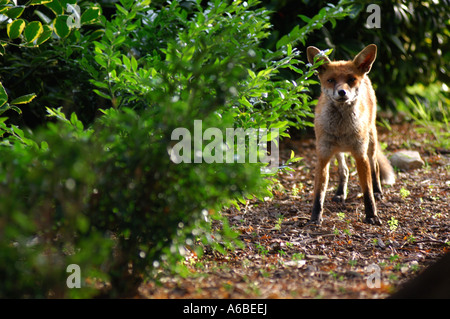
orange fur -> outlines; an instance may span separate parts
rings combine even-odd
[[[323,205],[329,178],[328,174],[330,160],[334,155],[338,158],[340,182],[333,200],[343,202],[346,197],[348,178],[348,170],[343,153],[348,151],[355,159],[361,187],[364,197],[366,222],[374,224],[381,224],[376,207],[374,194],[381,198],[382,194],[381,181],[392,185],[395,180],[395,175],[388,161],[380,151],[377,137],[376,122],[376,97],[370,80],[367,75],[376,57],[377,46],[371,44],[365,48],[351,61],[336,61],[332,62],[315,47],[307,47],[308,62],[314,63],[315,56],[319,54],[317,60],[323,59],[325,63],[318,68],[318,74],[321,85],[322,92],[315,110],[315,122],[316,148],[318,159],[315,178],[314,203],[310,223],[320,224],[322,220]]]

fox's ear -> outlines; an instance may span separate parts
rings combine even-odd
[[[372,65],[376,58],[377,51],[377,47],[375,44],[371,44],[366,47],[354,58],[353,62],[359,70],[363,73],[368,73],[371,69]]]
[[[307,49],[307,58],[309,63],[314,64],[314,58],[320,51],[319,49],[313,46],[309,46]]]
[[[314,64],[314,57],[322,52],[317,48],[313,46],[309,46],[307,49],[307,58],[309,63]],[[331,62],[327,56],[322,54],[318,59],[319,60],[325,60],[326,64],[327,63]],[[326,66],[322,65],[318,68],[319,72],[324,70]]]

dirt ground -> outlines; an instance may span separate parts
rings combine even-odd
[[[373,299],[386,298],[408,280],[415,277],[426,267],[450,250],[449,196],[450,192],[450,159],[448,151],[433,147],[433,137],[420,132],[411,124],[395,125],[390,131],[379,129],[379,138],[388,145],[385,152],[388,156],[400,149],[410,149],[419,151],[425,163],[423,168],[404,172],[398,171],[395,185],[384,188],[384,199],[377,203],[382,226],[363,224],[364,206],[359,190],[358,177],[352,163],[349,184],[349,194],[345,204],[338,204],[331,201],[332,194],[337,184],[337,167],[332,165],[330,169],[330,181],[324,211],[324,220],[321,227],[305,226],[311,213],[315,156],[313,138],[293,139],[283,142],[280,153],[282,158],[288,158],[291,150],[304,159],[296,164],[294,172],[279,174],[279,183],[274,190],[275,197],[263,201],[251,200],[239,210],[233,208],[224,212],[233,227],[241,233],[240,238],[246,247],[223,254],[207,251],[200,259],[193,253],[186,258],[189,272],[188,277],[168,276],[161,278],[161,284],[147,283],[140,287],[140,298],[211,298],[215,299],[232,298],[363,298]]]

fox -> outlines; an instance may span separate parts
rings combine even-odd
[[[314,129],[316,140],[316,146],[317,162],[315,170],[313,205],[311,216],[308,224],[321,225],[323,212],[324,201],[329,179],[329,164],[334,155],[337,160],[339,180],[337,189],[332,201],[344,203],[347,196],[347,190],[349,171],[344,154],[349,153],[354,157],[360,185],[363,194],[365,217],[364,222],[373,225],[383,224],[377,213],[375,198],[382,199],[382,184],[391,185],[395,184],[395,173],[389,161],[382,152],[378,141],[376,123],[376,111],[377,105],[375,92],[368,75],[377,56],[377,48],[376,44],[369,44],[350,61],[332,61],[317,48],[313,46],[307,47],[307,56],[308,62],[313,65],[315,61],[323,60],[323,64],[318,67],[317,72],[321,87],[321,93],[315,108]]]

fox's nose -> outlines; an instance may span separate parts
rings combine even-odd
[[[339,96],[344,97],[346,95],[346,91],[344,90],[339,90],[338,92]]]

